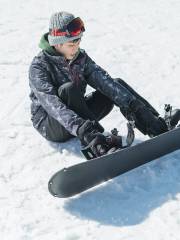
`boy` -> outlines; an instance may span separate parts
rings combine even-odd
[[[135,120],[135,125],[143,134],[147,134],[152,137],[162,133],[168,130],[165,120],[159,117],[158,112],[144,99],[140,96],[126,83],[121,79],[114,79],[110,77],[108,73],[95,63],[80,46],[81,39],[85,30],[84,22],[79,18],[68,12],[59,12],[53,14],[50,19],[49,32],[42,36],[39,46],[42,50],[32,61],[29,71],[29,80],[31,91],[30,97],[32,101],[31,108],[33,126],[37,129],[42,136],[51,141],[60,142],[64,142],[76,135],[84,146],[90,145],[96,156],[102,155],[111,147],[118,144],[116,138],[107,138],[102,134],[104,130],[99,121],[107,115],[112,109],[114,104],[119,107],[121,112],[127,120]],[[96,91],[85,97],[85,92],[87,84],[94,88]]]

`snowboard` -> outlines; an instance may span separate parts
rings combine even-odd
[[[117,151],[113,153],[102,156],[89,161],[83,162],[63,169],[54,174],[51,178],[48,183],[48,187],[49,191],[53,196],[61,198],[65,198],[73,196],[102,183],[117,176],[149,162],[179,149],[180,149],[180,126],[174,129],[155,137],[148,140],[127,148]]]

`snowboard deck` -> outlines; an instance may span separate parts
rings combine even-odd
[[[71,166],[67,168],[62,169],[56,173],[52,176],[48,183],[48,187],[49,191],[53,196],[61,198],[65,198],[73,196],[102,183],[144,164],[177,150],[180,149],[180,129],[179,127],[172,130],[162,134],[158,136],[135,145],[98,158]]]

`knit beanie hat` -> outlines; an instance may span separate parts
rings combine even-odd
[[[76,17],[72,14],[67,12],[61,11],[63,12],[59,12],[52,14],[52,15],[50,19],[49,28],[49,30],[58,29],[62,29],[66,28],[66,26]],[[80,32],[80,34],[76,36],[71,37],[67,36],[54,36],[49,33],[51,32],[49,32],[48,36],[48,40],[51,47],[52,46],[59,44],[62,44],[66,42],[72,41],[76,39],[81,38],[83,36],[83,32]]]

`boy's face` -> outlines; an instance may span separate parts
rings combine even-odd
[[[57,51],[64,55],[65,58],[69,60],[73,59],[73,58],[77,52],[78,51],[81,40],[81,39],[76,40],[78,41],[67,42],[63,44],[59,44],[54,46]]]

